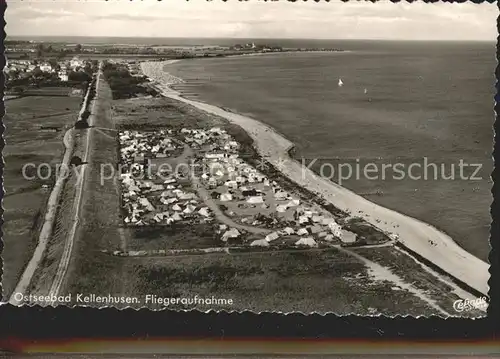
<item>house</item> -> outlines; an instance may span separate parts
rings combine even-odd
[[[174,204],[176,205],[172,206],[172,210],[177,211],[182,211],[182,209],[178,204]]]
[[[233,198],[232,194],[227,192],[228,193],[225,193],[221,194],[220,199],[220,201],[224,202],[231,201]]]

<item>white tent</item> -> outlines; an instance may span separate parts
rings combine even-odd
[[[265,239],[261,239],[259,240],[255,240],[249,245],[251,246],[255,246],[268,247],[269,245],[269,244]]]
[[[324,216],[319,215],[316,215],[312,216],[313,223],[314,222],[318,223],[322,221],[323,217]]]
[[[265,240],[268,242],[270,242],[279,238],[279,236],[277,232],[273,232],[269,234],[265,237]]]
[[[295,233],[294,229],[290,227],[287,227],[283,229],[282,232],[288,235],[290,235],[294,233]]]
[[[240,236],[240,232],[235,228],[231,228],[231,229],[225,232],[221,239],[225,242],[229,239],[232,238],[236,238]]]
[[[184,193],[182,194],[178,195],[179,199],[184,200],[188,200],[196,198],[196,195],[193,193]]]
[[[286,199],[288,195],[289,194],[283,191],[279,191],[274,194],[274,197],[279,200],[282,199]]]
[[[188,214],[192,213],[196,208],[195,206],[188,204],[190,205],[187,205],[183,211],[183,213]]]
[[[210,215],[209,209],[208,207],[204,207],[202,208],[198,211],[201,215],[205,217],[209,217]]]
[[[226,187],[236,189],[238,187],[238,183],[236,181],[232,180],[228,181],[227,180],[224,184]]]
[[[325,217],[327,218],[323,218],[321,222],[324,225],[328,225],[333,222],[336,223],[334,219],[332,218],[331,218]]]
[[[298,235],[308,235],[309,233],[307,229],[305,228],[300,228],[297,232]]]
[[[175,221],[179,221],[183,219],[182,218],[180,214],[178,213],[174,213],[171,218]]]
[[[299,218],[299,223],[302,224],[307,223],[309,222],[309,218],[307,216],[301,215]]]
[[[255,204],[259,203],[263,203],[264,201],[262,196],[252,196],[248,198],[247,201],[249,203]]]
[[[147,198],[143,197],[139,199],[139,203],[143,206],[149,211],[154,211],[155,208],[154,207],[149,201]]]
[[[286,205],[290,207],[297,206],[300,204],[300,200],[298,199],[293,199]]]
[[[327,234],[324,238],[324,240],[328,241],[332,241],[334,240],[334,236],[331,234]]]
[[[277,212],[284,213],[282,212],[286,212],[287,208],[287,207],[288,206],[284,205],[281,204],[276,207]]]
[[[316,247],[317,245],[316,241],[311,237],[305,237],[303,238],[302,238],[295,243],[295,245],[300,246]]]

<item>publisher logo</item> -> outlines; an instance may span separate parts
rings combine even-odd
[[[485,297],[481,297],[473,300],[466,299],[462,299],[456,300],[453,304],[453,308],[458,312],[465,312],[469,311],[473,309],[486,309],[488,306],[487,298]]]

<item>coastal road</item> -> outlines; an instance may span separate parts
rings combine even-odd
[[[157,88],[162,91],[162,95],[188,104],[208,113],[222,117],[244,129],[252,137],[255,146],[261,156],[266,159],[292,181],[318,195],[341,210],[352,213],[360,212],[359,216],[381,230],[397,234],[401,243],[408,248],[417,253],[457,279],[460,280],[484,295],[488,295],[489,265],[463,249],[446,234],[428,224],[416,219],[378,205],[347,189],[329,180],[319,176],[298,162],[289,157],[288,151],[295,145],[287,139],[270,127],[254,119],[235,113],[227,111],[216,106],[184,98],[180,93],[168,87],[170,75],[166,74],[163,69],[165,63],[157,62],[141,63],[143,73],[160,84]]]
[[[49,296],[54,297],[58,296],[66,274],[71,257],[75,236],[80,220],[81,205],[83,193],[83,185],[86,180],[88,171],[86,170],[88,166],[83,164],[76,183],[77,193],[75,198],[73,210],[74,214],[73,224],[67,237],[59,265],[51,287],[49,292]],[[88,163],[90,162],[91,155],[90,146],[92,139],[92,135],[95,130],[92,126],[94,125],[95,106],[98,102],[99,94],[99,87],[102,75],[102,63],[100,63],[97,75],[95,96],[92,102],[91,113],[88,120],[90,126],[87,130],[85,149],[83,162]],[[50,303],[54,305],[55,301]]]

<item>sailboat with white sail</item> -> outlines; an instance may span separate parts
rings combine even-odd
[[[344,83],[343,83],[341,78],[339,78],[338,85],[340,87],[342,87]]]

